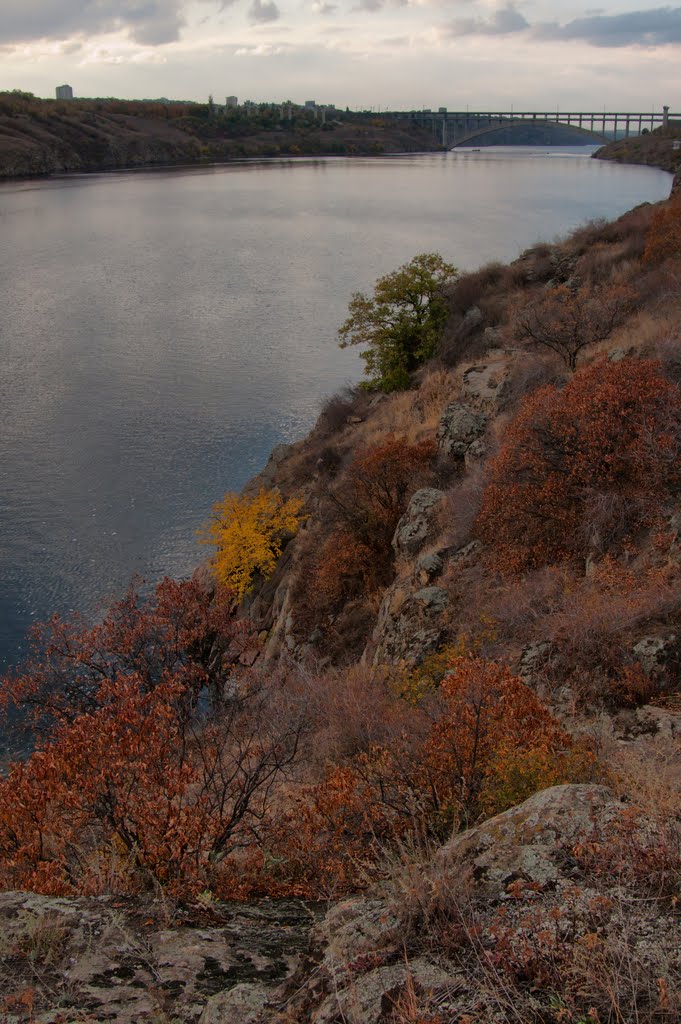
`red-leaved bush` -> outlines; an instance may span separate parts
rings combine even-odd
[[[628,359],[618,362],[599,360],[580,370],[562,390],[547,385],[528,397],[508,430],[503,445],[489,467],[489,479],[476,525],[477,534],[491,545],[493,561],[501,572],[515,572],[560,561],[620,550],[635,531],[656,521],[681,488],[681,396],[677,387],[663,376],[659,364],[650,360]]]

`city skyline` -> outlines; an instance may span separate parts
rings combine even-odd
[[[77,96],[156,97],[205,100],[211,92],[220,103],[228,93],[256,101],[316,99],[354,108],[409,109],[445,105],[452,108],[543,107],[659,109],[664,102],[678,110],[678,64],[681,47],[681,7],[616,0],[595,8],[570,1],[560,5],[542,0],[515,3],[492,0],[350,0],[346,2],[279,0],[200,0],[73,0],[67,6],[54,0],[5,0],[0,33],[1,89],[20,88],[53,97],[55,84],[68,81]]]

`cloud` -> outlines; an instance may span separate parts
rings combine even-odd
[[[254,0],[249,10],[249,19],[254,23],[268,23],[279,19],[280,13],[276,3],[271,0]]]
[[[234,56],[239,57],[267,57],[283,55],[290,52],[290,48],[282,45],[262,44],[255,46],[241,46],[234,51]]]
[[[325,16],[333,13],[338,10],[338,5],[333,3],[326,2],[322,2],[322,0],[316,0],[312,4],[312,8],[313,13]]]
[[[88,52],[79,62],[79,66],[98,65],[123,65],[127,64],[138,65],[160,65],[166,63],[166,58],[154,48],[139,49],[135,48],[127,49],[120,47],[98,46]]]
[[[654,47],[681,43],[681,8],[661,7],[656,9],[612,15],[600,14],[576,19],[565,24],[549,23],[536,26],[533,34],[538,38],[550,40],[582,40],[594,46],[613,48],[631,46]]]
[[[75,34],[90,35],[125,29],[135,41],[147,45],[156,45],[176,40],[184,23],[183,0],[3,0],[0,22],[0,40],[13,43],[19,43],[48,38],[63,38]]]
[[[522,31],[530,27],[529,23],[522,14],[518,11],[513,3],[508,3],[493,11],[490,16],[483,18],[460,18],[452,20],[447,27],[447,35],[452,36],[483,35],[490,36],[511,34]]]

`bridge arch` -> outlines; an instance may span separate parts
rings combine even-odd
[[[463,135],[458,135],[454,126],[448,126],[447,139],[447,146],[453,149],[463,146],[467,146],[476,141],[497,134],[512,132],[516,129],[524,129],[525,133],[530,129],[536,128],[554,135],[560,134],[564,141],[566,135],[573,136],[578,144],[589,142],[596,144],[602,144],[611,141],[604,134],[564,122],[541,119],[518,118],[513,120],[509,119],[502,123],[488,124],[467,132]]]

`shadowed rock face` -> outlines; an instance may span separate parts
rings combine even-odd
[[[0,990],[11,1011],[15,1000],[17,1012],[0,1018],[10,1024],[24,1022],[19,997],[28,990],[34,992],[33,1024],[53,1024],[60,1010],[70,1022],[75,1011],[91,1014],[90,1020],[135,1024],[144,1020],[180,1024],[245,1024],[257,1007],[262,1008],[269,994],[291,974],[308,944],[309,932],[322,909],[298,900],[263,901],[249,904],[217,904],[199,913],[200,925],[159,903],[130,898],[58,898],[26,893],[0,893]]]

